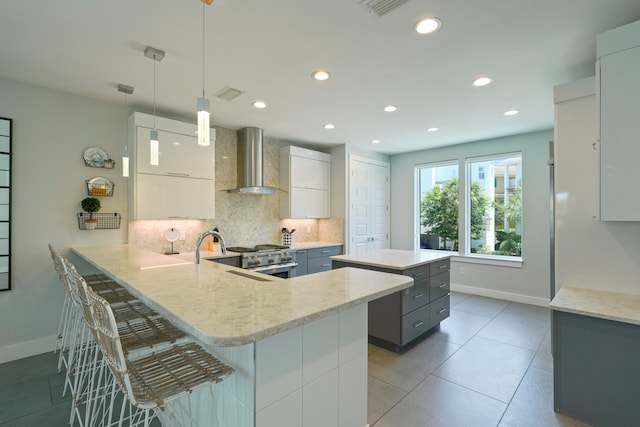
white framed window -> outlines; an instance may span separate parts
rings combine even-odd
[[[520,152],[466,159],[465,212],[465,255],[478,257],[511,260],[522,260],[522,156]]]

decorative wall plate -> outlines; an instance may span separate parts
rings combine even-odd
[[[105,160],[109,159],[109,158],[106,152],[100,148],[96,147],[90,147],[85,149],[83,153],[83,158],[87,166],[94,167],[103,167]]]

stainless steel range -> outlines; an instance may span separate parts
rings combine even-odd
[[[296,251],[286,246],[267,244],[261,244],[254,247],[226,247],[228,251],[236,252],[241,254],[241,268],[270,275],[286,278],[295,277],[295,267],[297,267],[296,256]]]

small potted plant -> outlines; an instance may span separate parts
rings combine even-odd
[[[97,225],[97,220],[93,218],[93,213],[97,212],[101,209],[101,205],[100,201],[96,198],[92,197],[87,197],[81,201],[81,206],[83,210],[89,213],[89,219],[85,219],[85,228],[91,230],[95,229]]]

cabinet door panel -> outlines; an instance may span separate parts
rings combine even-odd
[[[290,157],[291,167],[291,186],[294,187],[328,190],[330,185],[330,163],[322,161],[295,156]]]
[[[325,190],[298,188],[291,187],[291,192],[289,196],[291,201],[291,218],[327,218],[330,216],[329,209],[329,192]]]
[[[602,57],[600,61],[600,95],[601,147],[601,219],[607,221],[640,221],[640,193],[636,191],[637,183],[640,179],[640,171],[637,160],[640,156],[640,123],[638,119],[640,111],[638,104],[640,97],[640,85],[636,82],[640,71],[640,46]]]
[[[308,264],[307,268],[308,270],[308,274],[316,273],[318,272],[331,270],[331,266],[332,266],[330,258],[328,257],[322,257],[312,258],[308,259]]]
[[[137,164],[137,171],[141,173],[169,175],[198,178],[214,179],[214,145],[206,146],[198,146],[196,135],[187,135],[158,129],[160,153],[159,158],[159,164],[155,166],[150,165],[150,150],[149,137],[150,129],[139,125],[136,130],[137,136],[137,146],[136,150]]]
[[[427,278],[422,279],[424,280],[416,281],[413,286],[402,291],[403,300],[402,307],[402,314],[406,314],[429,303],[430,298],[429,295],[429,279]]]
[[[449,317],[450,313],[450,296],[445,296],[435,301],[430,304],[429,327],[430,328],[435,326],[445,319]]]
[[[138,174],[137,181],[136,197],[135,201],[137,209],[135,219],[159,219],[175,217],[188,218],[214,218],[214,188],[213,181],[209,180],[145,174]]]

